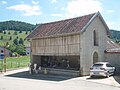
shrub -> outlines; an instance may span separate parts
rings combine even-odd
[[[10,36],[9,40],[12,40],[12,36]]]
[[[18,39],[15,38],[13,41],[14,44],[17,45],[18,45]]]
[[[15,30],[14,35],[17,35],[17,31],[16,32]]]
[[[21,37],[19,40],[19,44],[22,44],[23,46],[24,42],[22,38]]]

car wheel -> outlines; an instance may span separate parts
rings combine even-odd
[[[93,76],[93,75],[89,77],[91,78],[95,77]]]
[[[111,77],[110,76],[109,72],[107,72],[106,75],[107,78]]]

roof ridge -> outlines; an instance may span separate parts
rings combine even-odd
[[[64,21],[70,20],[83,17],[96,14],[97,13],[90,13],[92,14],[88,14],[76,17],[68,18],[61,20],[49,22],[45,23],[41,23],[41,25],[50,24],[56,23]]]

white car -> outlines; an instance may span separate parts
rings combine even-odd
[[[112,75],[114,75],[115,69],[116,68],[112,66],[107,62],[97,62],[91,66],[90,71],[90,77],[97,76],[103,76],[108,77]]]

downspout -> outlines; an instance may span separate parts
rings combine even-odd
[[[83,74],[82,70],[83,72],[82,68],[83,69],[81,66],[81,48],[82,50],[81,45],[81,33],[80,31],[79,43],[79,55],[80,53],[79,58],[79,75],[82,76]]]

